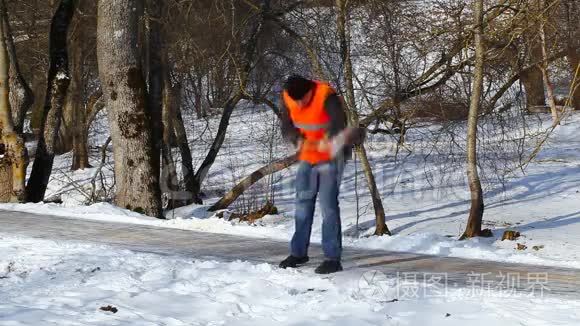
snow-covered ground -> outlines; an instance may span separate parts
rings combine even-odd
[[[368,276],[352,271],[324,277],[313,274],[312,270],[282,270],[267,264],[254,265],[248,262],[192,261],[175,257],[163,257],[83,243],[35,240],[4,234],[0,231],[0,325],[233,325],[308,324],[373,325],[580,325],[580,302],[554,298],[530,298],[489,291],[484,294],[468,289],[450,289],[443,295],[429,295],[427,283],[412,283],[379,275],[380,281],[368,285]],[[387,212],[387,223],[394,236],[371,237],[374,227],[373,213],[362,172],[351,160],[346,168],[341,193],[344,245],[469,258],[580,268],[580,139],[580,115],[572,114],[558,127],[537,158],[524,170],[501,176],[492,169],[512,168],[517,164],[513,157],[522,129],[513,128],[501,133],[488,132],[483,135],[481,152],[488,156],[482,160],[486,207],[484,225],[494,231],[494,238],[457,241],[467,221],[469,205],[461,150],[449,145],[452,134],[456,143],[464,142],[461,123],[450,127],[427,123],[410,131],[405,145],[395,157],[396,139],[386,136],[371,136],[367,144],[370,158]],[[167,220],[159,220],[124,210],[107,203],[85,205],[92,191],[90,181],[97,170],[69,171],[70,153],[57,157],[47,196],[62,199],[63,204],[1,204],[0,209],[192,230],[288,240],[293,232],[293,167],[269,179],[280,214],[267,216],[253,224],[221,219],[206,210],[208,206],[194,205],[167,212]],[[239,108],[234,114],[224,146],[204,185],[209,205],[242,177],[272,159],[285,156],[290,150],[280,141],[275,118],[269,111]],[[217,119],[190,121],[187,125],[195,162],[201,162],[216,129]],[[250,190],[243,201],[262,200],[271,187],[262,183]],[[545,121],[525,130],[531,147],[550,123]],[[96,189],[112,185],[110,154],[101,178],[96,179]],[[101,118],[91,137],[92,146],[101,146],[107,136]],[[500,241],[503,230],[520,231],[522,235],[517,241]],[[312,241],[319,242],[321,233],[320,216],[317,212]],[[96,167],[100,159],[98,148],[93,147],[92,163]],[[357,227],[357,191],[360,195],[359,210],[360,220]],[[117,313],[99,310],[110,305],[117,308]],[[419,289],[419,295],[406,296],[410,288]],[[517,244],[526,245],[526,250],[517,250]]]
[[[580,325],[580,301],[527,295],[507,295],[501,292],[453,289],[432,291],[425,284],[350,271],[336,274],[329,277],[321,277],[310,270],[281,270],[267,264],[253,264],[241,261],[231,262],[191,260],[133,252],[100,245],[61,241],[34,240],[0,234],[0,325],[284,325],[458,325],[528,325]],[[102,310],[108,308],[116,312]]]
[[[351,160],[346,169],[341,192],[344,245],[450,256],[580,268],[580,198],[580,142],[577,136],[580,132],[580,115],[573,113],[558,127],[537,158],[523,173],[518,171],[497,182],[488,167],[503,164],[501,159],[487,159],[484,171],[490,181],[484,184],[486,208],[483,224],[494,231],[494,238],[457,241],[466,224],[469,206],[469,196],[462,166],[462,157],[446,148],[447,133],[438,133],[442,126],[429,125],[411,130],[406,138],[410,155],[400,152],[395,161],[394,152],[396,140],[388,136],[373,136],[368,141],[369,154],[387,212],[387,224],[394,233],[392,237],[372,237],[374,221],[372,208],[362,173]],[[252,225],[220,219],[204,210],[207,206],[190,206],[167,212],[167,220],[158,220],[123,210],[106,203],[83,206],[91,187],[88,183],[96,169],[69,172],[70,154],[58,157],[47,196],[60,195],[64,204],[2,204],[0,209],[21,211],[203,231],[282,239],[289,239],[293,231],[293,168],[281,172],[272,179],[276,203],[281,215],[268,216]],[[270,159],[284,156],[289,150],[279,139],[276,118],[268,111],[242,107],[234,113],[224,147],[209,175],[204,188],[209,190],[208,204],[214,201],[219,193],[229,189],[233,183]],[[216,129],[217,119],[205,121],[192,121],[187,124],[196,163],[201,161]],[[517,140],[519,130],[515,129],[499,135],[491,134],[487,138],[504,137],[499,144],[507,143],[506,155],[510,155],[510,144]],[[503,230],[517,230],[523,235],[516,241],[501,241]],[[313,233],[313,241],[320,241],[320,217],[317,211]],[[355,186],[361,196],[359,209],[360,221],[357,229]],[[94,143],[103,144],[105,130],[91,136]],[[486,140],[486,153],[499,152],[492,141]],[[263,200],[265,185],[258,185],[257,199]],[[461,143],[461,132],[456,132],[455,141]],[[105,176],[110,178],[111,168],[105,167]],[[542,128],[535,126],[537,133],[550,124],[546,121]],[[518,244],[526,246],[526,250],[517,250]],[[526,134],[533,134],[534,128],[530,127]],[[434,145],[439,152],[433,154]],[[95,165],[99,157],[95,152]]]

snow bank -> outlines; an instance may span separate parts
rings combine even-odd
[[[454,290],[438,296],[425,294],[425,284],[407,283],[384,277],[370,279],[369,275],[345,272],[326,277],[315,275],[310,267],[299,270],[281,270],[266,264],[252,264],[245,262],[194,261],[74,242],[37,240],[0,235],[0,325],[253,325],[447,325],[452,326],[475,325],[578,325],[580,321],[580,302],[561,299],[519,296],[512,297],[490,292],[483,296],[466,290]],[[407,292],[403,289],[416,289],[418,292]]]

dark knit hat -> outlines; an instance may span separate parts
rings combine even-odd
[[[295,100],[299,100],[303,98],[307,92],[314,88],[315,84],[314,82],[301,76],[297,75],[292,75],[285,81],[284,88],[287,92],[290,97]]]

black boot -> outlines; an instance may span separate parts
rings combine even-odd
[[[333,260],[325,260],[322,264],[315,269],[315,273],[320,274],[328,274],[337,272],[343,270],[342,266],[340,262],[341,261]]]
[[[291,268],[295,268],[300,265],[304,264],[309,261],[309,257],[308,256],[302,257],[297,257],[290,255],[279,264],[279,267],[284,269],[289,267]]]

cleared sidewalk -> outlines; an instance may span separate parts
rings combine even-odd
[[[167,228],[158,228],[134,224],[113,223],[0,210],[0,234],[14,235],[53,240],[65,240],[91,242],[119,247],[135,251],[167,255],[175,255],[196,258],[208,258],[228,261],[243,260],[276,264],[288,255],[288,243],[266,239],[199,232]],[[580,270],[554,267],[517,264],[396,252],[350,248],[344,248],[343,263],[346,273],[360,273],[362,286],[373,286],[373,282],[379,282],[382,277],[398,277],[409,280],[436,282],[451,288],[474,288],[479,287],[483,290],[491,290],[561,296],[580,296]],[[304,269],[314,268],[322,258],[320,245],[312,244],[310,252],[311,261]]]

